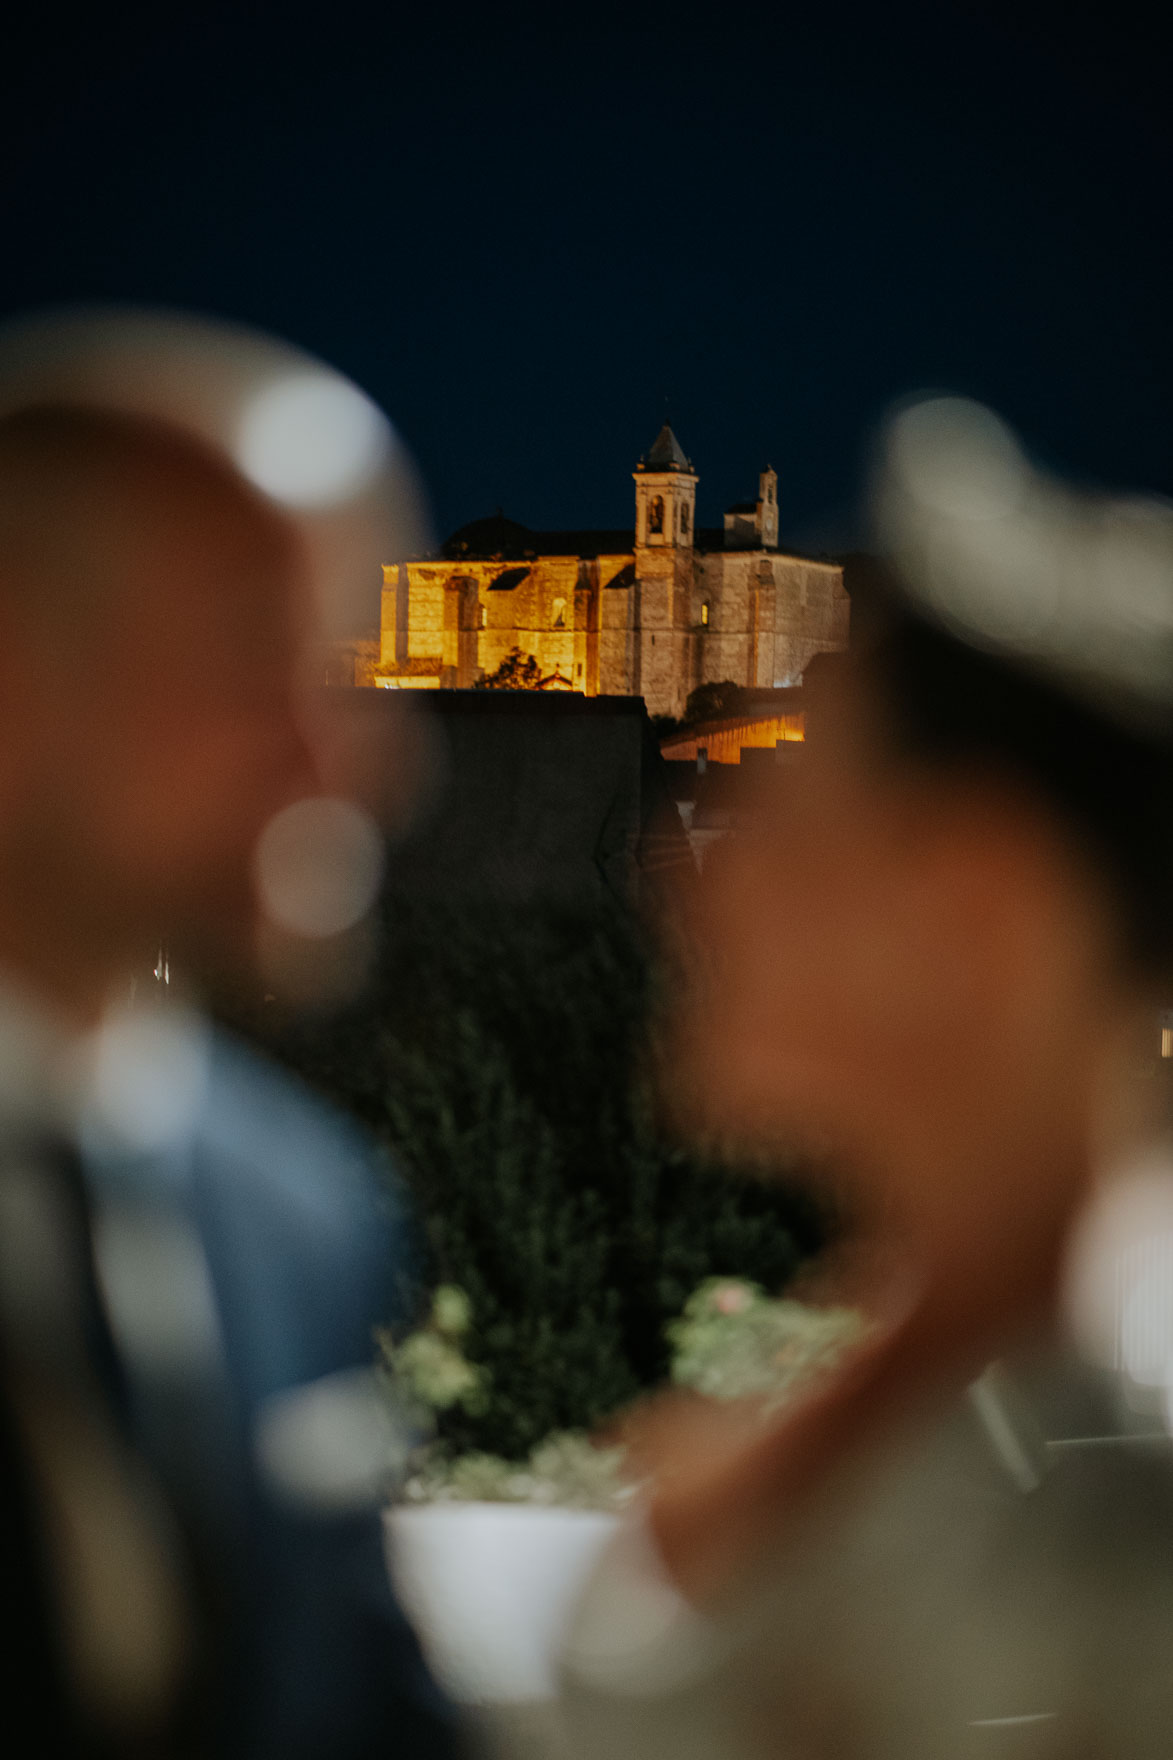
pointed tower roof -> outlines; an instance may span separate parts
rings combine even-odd
[[[681,471],[692,472],[693,468],[669,424],[665,421],[652,445],[639,462],[638,469],[649,471]]]

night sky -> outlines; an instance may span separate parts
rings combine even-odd
[[[632,517],[631,467],[668,412],[700,475],[700,520],[753,493],[764,462],[779,469],[784,538],[817,548],[853,542],[860,466],[877,415],[896,394],[941,385],[991,400],[1052,463],[1085,479],[1166,492],[1173,488],[1173,129],[1155,5],[1120,4],[1072,19],[1072,5],[935,0],[932,4],[571,8],[258,7],[95,8],[83,21],[53,10],[8,43],[0,78],[4,312],[60,301],[118,298],[204,309],[281,331],[350,372],[384,404],[419,457],[441,532],[498,508],[534,526],[622,525]]]

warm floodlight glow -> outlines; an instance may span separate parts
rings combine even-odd
[[[281,930],[306,938],[318,939],[339,935],[354,927],[369,911],[377,894],[383,871],[383,847],[379,831],[369,816],[351,801],[330,797],[310,797],[294,803],[272,818],[257,844],[255,874],[261,906],[268,920]]]
[[[243,410],[237,451],[240,467],[260,489],[278,501],[297,507],[321,507],[348,500],[369,485],[390,450],[390,429],[376,407],[354,386],[334,374],[309,372],[284,376],[254,395]]]

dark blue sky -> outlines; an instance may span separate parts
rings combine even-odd
[[[138,8],[29,25],[0,73],[3,311],[64,299],[129,298],[207,309],[277,329],[349,370],[385,404],[420,458],[441,532],[497,507],[536,526],[622,525],[631,513],[630,467],[656,431],[665,407],[699,470],[702,520],[752,491],[762,462],[779,469],[784,531],[801,543],[847,538],[866,438],[888,399],[922,385],[946,385],[992,400],[1050,460],[1081,476],[1155,490],[1173,490],[1173,135],[1154,7],[1123,3],[1073,20],[1071,5],[938,0],[931,4],[579,8],[569,23],[556,8],[259,7],[199,5]]]

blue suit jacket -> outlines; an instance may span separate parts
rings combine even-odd
[[[162,1415],[167,1444],[156,1452],[159,1476],[178,1501],[200,1504],[228,1578],[220,1671],[225,1726],[215,1752],[249,1760],[443,1760],[464,1750],[453,1711],[427,1672],[415,1637],[390,1590],[384,1559],[381,1511],[374,1500],[339,1510],[288,1497],[257,1464],[257,1418],[272,1397],[373,1362],[373,1328],[393,1320],[402,1307],[411,1251],[406,1210],[370,1142],[282,1071],[218,1032],[211,1037],[200,1104],[181,1141],[165,1155],[138,1158],[137,1183],[181,1210],[202,1247],[218,1314],[221,1345],[216,1389],[174,1388],[176,1410]],[[91,1167],[97,1185],[108,1175]]]

